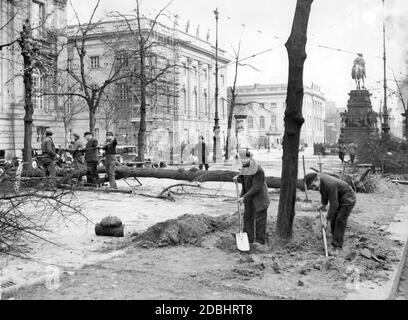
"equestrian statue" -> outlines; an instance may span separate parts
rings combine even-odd
[[[365,61],[362,54],[358,53],[357,57],[354,59],[351,76],[353,80],[354,79],[356,83],[356,89],[358,90],[365,89],[364,79],[366,78]],[[362,81],[362,86],[360,86],[360,81]]]

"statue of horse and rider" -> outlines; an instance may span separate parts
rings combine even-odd
[[[356,83],[356,89],[358,90],[365,89],[365,85],[364,80],[366,78],[365,61],[362,54],[360,53],[359,52],[353,63],[352,71],[351,75],[353,80],[354,79]],[[362,86],[360,85],[360,81],[362,81]]]

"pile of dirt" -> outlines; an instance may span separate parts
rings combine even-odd
[[[200,245],[203,237],[211,233],[224,230],[230,227],[237,220],[230,215],[225,215],[213,217],[204,214],[198,215],[185,214],[176,219],[167,220],[167,221],[156,224],[143,233],[134,235],[133,241],[137,246],[148,247],[159,247],[172,246],[186,244]]]

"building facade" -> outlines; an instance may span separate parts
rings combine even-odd
[[[187,29],[182,30],[176,23],[171,27],[157,23],[149,43],[159,44],[152,46],[146,57],[147,76],[151,79],[162,74],[148,86],[146,101],[146,116],[147,126],[145,136],[146,153],[148,157],[167,161],[171,163],[178,163],[188,161],[200,134],[204,137],[212,151],[215,107],[215,47],[209,42],[209,37],[202,39],[197,32],[193,34]],[[125,58],[126,68],[122,68],[122,75],[132,69],[137,73],[140,67],[140,59],[135,53],[138,49],[134,45],[134,33],[130,32],[129,25],[133,30],[137,30],[136,21],[132,21],[128,24],[122,21],[107,21],[101,23],[89,33],[86,45],[89,58],[88,75],[93,78],[96,85],[101,85],[106,78],[103,70],[115,63],[123,63]],[[102,138],[107,130],[114,131],[120,144],[137,145],[140,122],[140,81],[130,75],[110,85],[108,96],[110,101],[105,101],[97,115],[96,138]],[[219,69],[219,94],[218,107],[221,132],[221,144],[225,144],[227,120],[227,76],[223,67]],[[73,44],[78,26],[69,26],[69,31],[71,35],[68,42],[68,64],[76,66],[78,58]],[[71,132],[80,131],[88,124],[89,117],[85,109],[73,120]],[[225,56],[225,51],[218,48],[218,62],[220,68],[230,62]],[[142,19],[142,32],[145,36],[150,30],[149,21]],[[116,44],[107,46],[108,41]]]
[[[2,47],[0,54],[0,149],[7,160],[17,156],[21,158],[22,154],[24,131],[24,93],[22,58],[18,44],[16,40],[22,30],[24,21],[28,19],[33,29],[33,38],[40,39],[44,36],[43,32],[44,28],[63,29],[66,25],[66,0],[23,0],[19,1],[4,0],[0,2],[0,45]],[[41,94],[47,86],[47,79],[39,70],[35,70],[33,77],[33,87],[32,100],[34,106],[32,148],[38,148],[42,136],[46,128],[51,127],[56,131],[55,138],[56,144],[64,144],[63,127],[54,124],[60,122],[55,111],[57,102],[53,97],[46,97]]]
[[[250,86],[239,86],[236,90],[237,94],[236,103],[234,114],[242,115],[246,115],[246,143],[253,148],[281,145],[284,132],[284,114],[286,107],[287,84],[255,84]],[[303,111],[303,115],[305,122],[302,127],[300,141],[301,144],[306,144],[313,147],[313,143],[324,143],[325,96],[317,85],[313,84],[310,87],[304,86]]]

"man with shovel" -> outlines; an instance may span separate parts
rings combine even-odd
[[[239,153],[242,165],[241,173],[233,178],[234,182],[242,183],[242,191],[240,197],[237,201],[241,204],[244,203],[245,207],[244,212],[244,231],[248,236],[248,240],[251,244],[255,241],[261,245],[265,245],[266,239],[267,211],[270,202],[265,178],[265,174],[263,170],[252,157],[254,155],[249,151],[244,150]],[[256,243],[254,247],[258,246]]]
[[[325,229],[328,223],[330,223],[332,235],[332,242],[333,250],[330,255],[338,255],[343,246],[344,236],[347,225],[347,220],[356,202],[356,197],[354,192],[348,183],[329,175],[321,173],[308,173],[304,179],[308,189],[319,190],[321,195],[321,203],[322,205],[319,210],[325,211],[328,203],[330,204],[326,219],[323,221]]]

